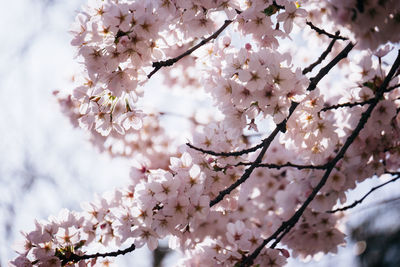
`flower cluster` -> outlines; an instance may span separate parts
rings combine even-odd
[[[238,51],[234,49],[228,51],[228,49],[215,49],[220,53],[212,57],[213,68],[211,72],[208,72],[207,87],[221,110],[226,116],[226,120],[228,120],[234,125],[240,125],[243,129],[246,125],[246,122],[250,121],[249,128],[258,129],[254,123],[255,119],[260,116],[264,118],[270,115],[277,124],[282,121],[289,115],[289,109],[292,100],[300,98],[304,95],[306,87],[308,82],[304,78],[299,70],[293,71],[286,63],[291,61],[290,56],[285,56],[268,48],[261,48],[255,51],[243,48]]]
[[[84,65],[83,73],[77,81],[77,86],[74,90],[73,97],[77,102],[81,116],[80,123],[89,129],[93,128],[102,135],[106,136],[113,132],[123,135],[125,131],[131,128],[137,130],[141,128],[142,113],[137,107],[137,101],[143,94],[142,86],[148,79],[147,73],[151,67],[153,62],[164,59],[174,46],[181,46],[185,39],[198,38],[210,33],[215,29],[214,22],[211,17],[214,12],[224,11],[230,13],[236,7],[235,3],[228,3],[224,5],[222,1],[201,1],[191,3],[184,1],[155,1],[92,1],[77,17],[71,31],[74,35],[71,44],[78,47],[77,55]]]
[[[400,26],[400,4],[397,0],[381,1],[359,1],[353,0],[349,1],[345,0],[335,0],[333,1],[326,1],[326,7],[329,11],[329,17],[334,20],[337,24],[347,27],[354,35],[354,37],[359,43],[360,48],[364,49],[365,48],[376,49],[378,46],[387,42],[398,42],[400,39],[400,34],[392,30]]]

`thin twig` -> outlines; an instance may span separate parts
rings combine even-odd
[[[348,107],[363,106],[367,104],[371,104],[371,103],[373,100],[373,98],[360,102],[350,102],[339,104],[334,105],[325,107],[320,110],[319,112],[323,112],[334,109],[343,108]],[[397,98],[393,100],[400,100],[400,98]],[[385,93],[389,92],[387,91],[389,90],[385,90]]]
[[[238,151],[230,152],[217,152],[196,147],[189,143],[186,143],[186,145],[193,149],[201,152],[207,154],[215,156],[220,156],[224,157],[233,156],[239,156],[253,152],[257,151],[259,148],[263,147],[264,141],[267,139],[264,139],[261,143],[253,147],[246,149]]]
[[[276,126],[275,130],[271,133],[269,137],[265,139],[264,140],[262,144],[263,147],[256,159],[250,167],[246,169],[244,173],[241,177],[241,178],[224,190],[220,191],[217,197],[210,201],[210,207],[214,206],[214,205],[223,200],[224,196],[228,195],[232,191],[247,180],[250,176],[253,170],[255,169],[256,165],[260,163],[267,150],[269,146],[272,142],[277,134],[281,131],[280,127],[282,127],[283,123],[281,126]]]
[[[321,165],[302,165],[294,164],[290,162],[286,162],[288,163],[281,164],[265,163],[261,163],[256,165],[257,168],[261,167],[273,169],[278,169],[278,170],[282,168],[289,167],[295,168],[300,170],[305,169],[325,169],[327,168],[327,164]],[[240,166],[247,166],[253,164],[252,162],[240,162],[234,165],[235,167]]]
[[[343,208],[338,208],[334,210],[327,211],[327,213],[334,213],[340,211],[344,211],[352,208],[363,202],[369,194],[370,194],[374,191],[390,183],[394,182],[400,178],[400,173],[397,173],[397,176],[386,182],[378,186],[376,186],[370,189],[371,190],[360,199],[355,201],[350,205],[342,207]]]
[[[392,203],[400,200],[400,196],[399,196],[392,198],[383,200],[378,202],[373,203],[369,204],[371,205],[365,206],[361,209],[355,210],[352,211],[352,214],[364,211],[368,209],[375,208],[377,206],[381,205],[390,204]]]
[[[311,91],[315,89],[317,84],[338,62],[344,58],[346,58],[348,54],[354,46],[355,45],[351,41],[340,53],[323,68],[319,71],[319,72],[315,77],[310,79],[310,83],[308,88],[306,90]]]
[[[72,253],[71,252],[68,256],[64,255],[58,257],[62,260],[62,265],[64,265],[71,262],[76,263],[82,260],[84,260],[101,257],[114,257],[128,253],[133,251],[137,248],[136,247],[133,243],[131,246],[123,250],[119,250],[112,252],[102,253],[79,255]]]
[[[234,21],[232,20],[225,20],[224,24],[215,32],[207,38],[202,40],[202,41],[190,49],[186,51],[178,56],[174,58],[171,58],[167,60],[163,61],[153,62],[152,67],[154,68],[147,76],[149,80],[158,70],[159,70],[163,67],[171,66],[175,63],[177,62],[184,57],[189,55],[196,50],[210,41],[217,38],[222,32],[227,27]]]
[[[333,39],[348,40],[348,38],[340,36],[341,35],[334,35],[330,33],[329,33],[322,29],[314,25],[312,22],[308,21],[305,23],[308,25],[315,31],[319,34],[325,35],[330,38]]]
[[[398,84],[393,86],[392,86],[388,88],[387,87],[387,91],[386,89],[385,92],[389,92],[395,89],[400,87],[400,84]]]
[[[334,45],[337,40],[336,38],[334,39],[332,39],[332,40],[325,51],[324,51],[316,61],[307,67],[302,71],[303,76],[304,75],[307,73],[312,71],[314,67],[315,67],[321,63],[327,56],[332,50],[332,49]],[[339,36],[339,32],[338,30],[335,34],[335,36]]]
[[[308,206],[315,197],[319,191],[325,184],[330,174],[338,161],[342,159],[347,150],[356,138],[367,122],[372,112],[382,97],[391,79],[400,65],[400,49],[398,55],[388,74],[376,93],[373,101],[365,112],[361,116],[360,120],[355,128],[335,157],[328,163],[328,167],[320,181],[298,210],[294,214],[291,218],[286,221],[282,222],[281,226],[269,237],[263,241],[261,245],[251,254],[240,263],[240,266],[250,266],[261,251],[270,241],[275,240],[269,248],[274,248],[281,240],[296,224]]]
[[[368,99],[368,100],[361,102],[350,102],[339,104],[334,105],[322,108],[320,111],[320,112],[324,112],[329,110],[341,108],[348,107],[362,106],[368,104],[369,104],[374,100],[372,99]]]

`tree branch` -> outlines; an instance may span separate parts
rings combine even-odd
[[[276,127],[269,137],[265,139],[262,143],[262,149],[258,155],[255,161],[251,164],[249,168],[247,168],[241,178],[237,180],[237,181],[227,188],[219,192],[218,196],[212,200],[210,202],[210,207],[214,206],[216,204],[222,200],[227,195],[241,184],[245,182],[250,176],[253,170],[255,169],[256,165],[260,163],[267,150],[269,146],[272,142],[277,134],[281,131],[280,127],[281,128],[283,124],[282,123],[277,126]]]
[[[395,89],[400,87],[400,84],[398,84],[393,86],[392,86],[388,88],[387,89],[385,92],[389,92]]]
[[[134,251],[136,248],[134,244],[131,245],[131,246],[123,250],[119,250],[112,252],[102,253],[79,255],[72,253],[71,253],[67,255],[58,256],[62,262],[63,266],[71,262],[76,263],[82,260],[84,260],[102,257],[116,257],[120,255],[123,255],[130,252]]]
[[[350,102],[339,104],[334,105],[322,108],[320,111],[320,112],[324,112],[329,110],[341,108],[348,107],[352,107],[360,105],[361,106],[368,104],[370,104],[373,100],[373,98],[360,102]],[[390,87],[385,90],[385,93],[387,93],[399,87],[400,87],[400,84],[396,84],[398,85],[392,86]],[[399,98],[395,99],[398,100]]]
[[[340,211],[344,211],[348,209],[350,209],[356,206],[366,199],[366,197],[374,191],[390,183],[394,182],[400,178],[400,172],[393,175],[397,175],[397,176],[386,182],[378,186],[376,186],[370,189],[370,191],[365,194],[361,199],[355,201],[350,205],[340,208],[338,208],[334,210],[327,211],[327,213],[334,213]]]
[[[261,143],[251,148],[233,152],[217,152],[196,147],[189,143],[186,143],[186,145],[193,149],[201,152],[207,154],[215,156],[221,156],[225,157],[232,156],[239,156],[253,152],[257,151],[259,148],[263,147],[264,141],[267,139],[264,139]]]
[[[152,67],[154,68],[147,76],[149,80],[158,70],[159,70],[163,67],[171,66],[175,63],[177,62],[184,57],[189,55],[193,52],[213,39],[216,39],[222,32],[227,27],[234,21],[232,20],[225,20],[224,24],[215,32],[207,38],[202,40],[202,41],[190,49],[186,51],[178,56],[174,58],[171,58],[167,60],[163,61],[153,62]]]
[[[374,100],[372,99],[368,99],[368,100],[361,102],[350,102],[339,104],[334,105],[322,108],[320,111],[320,112],[324,112],[329,110],[341,108],[348,107],[352,107],[360,105],[361,106],[368,104],[372,104],[370,103]]]
[[[317,84],[338,62],[344,58],[346,58],[348,54],[354,46],[356,44],[354,44],[350,42],[340,53],[323,68],[322,68],[316,76],[310,79],[310,83],[308,88],[306,90],[311,91],[315,89]]]
[[[335,35],[332,34],[327,32],[324,30],[314,25],[312,22],[308,21],[305,23],[309,26],[320,35],[324,35],[332,39],[348,40],[348,38],[340,36],[339,34]]]
[[[328,164],[328,166],[323,176],[320,181],[305,201],[292,217],[286,221],[282,222],[281,226],[269,237],[263,241],[263,243],[250,255],[242,260],[239,266],[250,266],[261,251],[270,241],[275,240],[269,248],[274,248],[281,240],[296,224],[305,210],[320,190],[325,184],[330,174],[338,161],[342,159],[349,146],[351,145],[367,122],[373,110],[383,95],[391,79],[400,65],[400,49],[398,55],[388,74],[379,88],[376,93],[373,101],[365,112],[361,116],[360,120],[355,128],[335,157]]]
[[[321,63],[327,56],[332,50],[332,49],[334,45],[337,40],[336,38],[332,40],[327,48],[320,56],[316,61],[302,71],[303,76],[304,75],[307,73],[312,71],[314,67]],[[335,34],[335,36],[339,36],[339,32],[338,30]]]
[[[278,170],[282,168],[289,167],[295,168],[300,170],[303,169],[325,169],[327,168],[327,164],[321,165],[302,165],[294,164],[290,162],[286,162],[288,163],[281,164],[265,163],[261,163],[256,165],[256,168],[261,167],[263,167],[273,169],[278,169]],[[234,165],[235,167],[238,166],[247,166],[252,164],[254,163],[246,162],[239,162],[238,164]]]
[[[400,196],[399,196],[392,198],[383,200],[378,202],[372,203],[370,205],[366,206],[361,209],[352,211],[353,214],[358,212],[363,211],[367,209],[373,208],[380,205],[391,204],[394,202],[398,201],[400,200]]]

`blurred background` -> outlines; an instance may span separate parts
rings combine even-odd
[[[111,158],[93,148],[84,132],[73,128],[66,117],[62,114],[52,91],[71,86],[71,78],[77,65],[74,59],[74,50],[70,44],[69,26],[73,21],[77,11],[86,0],[17,0],[3,2],[3,13],[0,19],[2,34],[0,45],[0,93],[1,97],[0,128],[0,266],[7,266],[8,261],[16,256],[11,246],[22,237],[18,231],[34,229],[34,219],[45,219],[52,214],[57,214],[63,208],[74,210],[81,210],[79,204],[84,201],[91,201],[96,193],[100,194],[113,188],[123,186],[129,182],[129,171],[130,163],[128,159]],[[290,266],[356,266],[400,266],[400,213],[399,184],[395,183],[375,192],[360,205],[350,211],[345,225],[348,236],[348,247],[339,249],[339,256],[326,256],[316,261],[302,263],[297,260],[290,260]],[[179,257],[166,252],[166,248],[161,248],[152,253],[143,248],[117,260],[118,266],[131,266],[132,261],[137,266],[162,266],[156,263],[167,255],[164,266],[170,266]],[[377,179],[371,179],[362,185],[357,191],[348,194],[348,204],[358,199],[372,187],[382,183]]]

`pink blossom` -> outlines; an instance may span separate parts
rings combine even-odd
[[[296,7],[296,4],[292,2],[287,2],[289,3],[285,5],[285,11],[277,16],[278,21],[283,21],[284,23],[284,29],[286,33],[290,33],[292,31],[293,23],[295,19],[302,18],[307,16],[307,12],[304,9]]]

